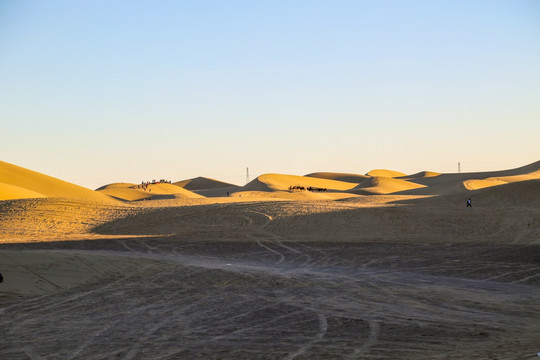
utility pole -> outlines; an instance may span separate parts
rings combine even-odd
[[[246,184],[249,183],[249,169],[247,166],[246,171]]]
[[[458,162],[458,173],[461,173],[460,164],[460,162]]]

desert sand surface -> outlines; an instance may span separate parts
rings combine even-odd
[[[215,181],[213,187],[190,189],[173,184],[153,184],[151,193],[128,183],[111,184],[94,191],[5,163],[0,164],[0,190],[0,268],[4,280],[0,285],[0,359],[534,359],[540,346],[540,161],[517,169],[479,173],[441,174],[429,171],[408,175],[393,170],[379,170],[364,175],[321,172],[305,176],[265,173],[243,187]],[[210,197],[203,196],[198,191],[213,191]],[[472,198],[472,208],[465,208],[467,198]]]

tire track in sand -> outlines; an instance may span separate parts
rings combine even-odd
[[[307,350],[313,346],[316,343],[322,340],[326,333],[328,329],[328,323],[325,315],[321,313],[316,313],[319,321],[319,331],[310,342],[306,343],[294,352],[290,354],[283,359],[287,360],[291,360],[297,357],[297,356],[305,354]]]
[[[379,322],[374,320],[369,321],[370,332],[368,338],[364,344],[360,347],[355,349],[352,354],[348,355],[345,359],[359,359],[363,357],[370,349],[373,344],[378,340],[380,332],[380,326]]]
[[[285,259],[285,256],[281,253],[265,245],[260,241],[262,240],[257,239],[256,241],[259,246],[265,249],[278,256],[279,258],[276,263],[276,265],[278,265],[282,263]]]

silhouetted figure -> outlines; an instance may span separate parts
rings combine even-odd
[[[467,204],[466,207],[472,207],[471,199],[470,198],[467,200]]]

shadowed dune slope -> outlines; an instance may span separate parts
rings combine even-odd
[[[497,186],[475,190],[469,193],[474,201],[473,205],[488,206],[499,206],[503,207],[512,206],[525,206],[540,209],[540,178],[528,180],[508,183],[502,186]]]
[[[0,183],[2,183],[27,190],[20,193],[23,198],[27,198],[31,193],[35,193],[43,195],[38,197],[56,197],[71,198],[95,201],[113,201],[113,199],[106,195],[56,178],[30,170],[8,163],[0,161]],[[9,194],[14,195],[12,186],[10,188],[3,186],[0,195],[0,201]]]
[[[400,177],[400,179],[407,180],[411,180],[421,178],[428,178],[440,176],[441,174],[436,172],[428,171],[423,171],[415,174],[409,175],[404,177]]]
[[[232,187],[227,187],[211,189],[195,190],[192,191],[195,193],[201,195],[205,197],[223,197],[230,196],[230,194],[235,192],[239,190],[241,188],[238,186],[230,186]]]
[[[405,174],[400,172],[384,169],[375,169],[370,171],[365,175],[367,175],[373,177],[403,177],[407,175]]]
[[[194,178],[176,182],[173,184],[175,185],[191,191],[196,190],[204,190],[226,188],[239,188],[239,186],[232,184],[216,180],[209,178],[202,177]]]
[[[118,199],[129,201],[136,201],[148,199],[164,199],[187,198],[202,198],[203,196],[194,193],[181,187],[171,184],[165,183],[153,184],[149,184],[146,190],[145,190],[137,185],[126,183],[114,183],[101,187],[98,191]]]
[[[152,196],[152,194],[146,191],[127,187],[125,188],[117,187],[119,188],[108,188],[96,191],[101,192],[115,198],[126,201],[136,201],[146,199],[150,199]]]
[[[322,172],[310,173],[312,174],[304,175],[307,177],[311,177],[324,179],[341,181],[346,182],[354,183],[358,184],[369,177],[364,175],[344,173]]]

